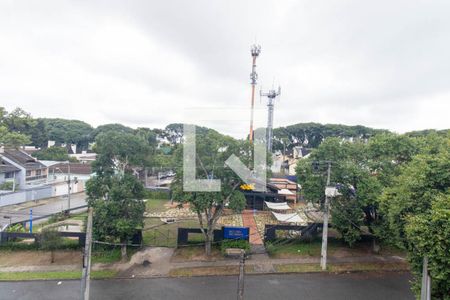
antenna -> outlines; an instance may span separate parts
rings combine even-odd
[[[250,75],[251,83],[251,111],[250,126],[250,130],[249,139],[251,144],[253,141],[253,131],[254,109],[255,87],[257,83],[258,76],[256,72],[256,59],[259,55],[261,51],[261,46],[256,44],[255,44],[251,46],[252,66],[252,71]]]
[[[273,138],[273,124],[274,106],[275,98],[281,95],[281,87],[278,87],[278,90],[272,89],[265,93],[261,90],[260,93],[261,98],[263,96],[268,98],[268,104],[267,102],[268,109],[268,113],[267,132],[266,131],[267,138],[267,148],[268,152],[272,152]]]

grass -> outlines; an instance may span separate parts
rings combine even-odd
[[[176,249],[173,255],[171,260],[175,262],[196,261],[208,261],[212,260],[223,259],[223,256],[218,246],[213,246],[211,250],[211,256],[206,258],[205,254],[205,250],[204,246],[187,246],[185,247],[180,247]]]
[[[315,240],[310,242],[306,241],[300,241],[288,242],[284,244],[281,240],[274,243],[268,244],[267,247],[270,256],[274,258],[291,258],[309,256],[313,257],[320,256],[321,250],[321,240]],[[328,242],[328,252],[331,256],[335,250],[343,244],[340,241],[330,238]]]
[[[54,271],[50,272],[6,272],[0,273],[0,281],[12,281],[35,280],[58,280],[77,279],[81,279],[81,271]],[[99,271],[91,271],[91,279],[99,279],[114,278],[118,272],[114,270],[103,270]]]
[[[101,247],[97,246],[97,248],[93,249],[92,256],[92,263],[99,263],[110,264],[121,261],[121,249],[118,247],[107,249],[109,248]],[[139,250],[134,247],[128,247],[127,250],[127,255],[130,259],[132,255],[138,251]]]
[[[144,245],[148,246],[171,247],[176,247],[177,243],[177,237],[178,227],[185,227],[198,228],[199,224],[198,220],[183,220],[183,221],[171,224],[165,224],[157,218],[149,218],[145,220],[145,227],[143,233],[143,239]],[[201,242],[201,240],[193,240],[193,242]],[[155,226],[159,226],[155,228],[150,228]]]
[[[5,251],[26,250],[41,250],[36,242],[28,243],[23,242],[22,243],[23,239],[19,239],[16,241],[10,241],[1,245],[0,246],[0,251]],[[78,243],[78,239],[64,238],[62,238],[62,242],[61,245],[56,249],[59,250],[77,250],[81,248]]]
[[[165,204],[169,203],[169,200],[165,199],[147,199],[146,203],[145,201],[146,207],[146,211],[152,213],[158,212],[162,212],[166,210]]]
[[[406,263],[346,263],[344,264],[328,264],[327,270],[323,272],[339,272],[360,271],[405,271],[410,269]],[[280,264],[274,265],[274,269],[278,272],[283,273],[301,273],[318,272],[322,272],[319,264],[297,264]]]
[[[176,277],[181,277],[204,276],[208,276],[231,275],[235,275],[239,274],[239,266],[220,266],[218,267],[203,267],[185,268],[181,268],[173,269],[169,272],[169,276]],[[254,273],[254,269],[252,265],[248,265],[244,267],[246,273]]]
[[[287,273],[296,273],[315,272],[320,272],[321,270],[320,266],[317,264],[280,264],[278,265],[274,265],[274,268],[276,272]]]

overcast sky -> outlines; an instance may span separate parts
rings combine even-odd
[[[250,45],[256,41],[263,47],[257,62],[259,78],[257,89],[281,85],[283,94],[275,106],[275,127],[304,122],[358,124],[400,132],[429,128],[450,128],[450,1],[360,1],[319,1],[315,0],[233,1],[190,0],[170,1],[2,1],[0,5],[0,105],[10,110],[18,106],[38,117],[58,117],[83,120],[95,126],[115,122],[130,126],[163,127],[169,123],[193,121],[239,137],[248,134],[250,95],[249,74],[251,70]],[[259,114],[257,124],[265,125],[265,99],[260,100],[258,95],[256,104]]]

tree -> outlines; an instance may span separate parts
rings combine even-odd
[[[132,167],[142,167],[145,163],[149,149],[148,145],[136,136],[126,133],[119,133],[110,131],[97,135],[95,148],[97,156],[92,168],[96,171],[96,176],[89,180],[86,185],[89,205],[94,208],[94,235],[99,239],[113,242],[119,240],[122,245],[122,258],[126,259],[126,245],[130,239],[143,224],[143,214],[145,210],[145,206],[142,200],[144,196],[144,185],[132,174]]]
[[[54,255],[54,251],[59,248],[62,244],[62,239],[59,233],[56,229],[52,228],[47,228],[42,230],[40,236],[39,241],[39,245],[41,249],[51,251],[51,263],[54,263],[55,259]]]
[[[98,135],[96,139],[96,143],[94,149],[97,154],[96,160],[92,165],[94,171],[101,175],[106,174],[113,175],[116,171],[123,175],[130,166],[141,167],[145,165],[150,153],[150,148],[147,143],[138,137],[132,134],[109,131]]]
[[[399,247],[406,248],[408,243],[405,237],[405,230],[406,218],[410,215],[416,215],[428,212],[431,208],[434,197],[447,191],[450,185],[450,146],[439,153],[434,155],[422,154],[415,156],[410,163],[401,168],[401,174],[394,179],[392,186],[386,188],[380,198],[380,203],[382,212],[387,224],[388,229],[391,234],[390,240]]]
[[[420,294],[420,284],[422,261],[425,256],[429,258],[429,270],[432,281],[431,291],[433,299],[450,299],[450,198],[450,193],[443,194],[439,195],[433,198],[430,212],[407,216],[405,229],[407,238],[409,245],[409,258],[415,278],[413,288],[416,292],[416,294]]]
[[[142,183],[133,176],[129,174],[106,176],[97,176],[89,180],[86,187],[88,198],[88,203],[94,209],[93,228],[93,233],[95,238],[99,240],[113,242],[120,241],[122,258],[124,261],[127,257],[127,245],[132,237],[138,230],[143,228],[143,214],[145,210],[145,205],[143,200],[145,193]]]
[[[107,124],[101,125],[94,129],[90,134],[89,139],[93,142],[99,134],[111,132],[119,133],[134,134],[134,129],[117,123],[113,123],[111,124]]]
[[[29,136],[19,133],[15,132],[11,132],[5,127],[4,126],[0,126],[0,146],[4,146],[13,148],[17,148],[20,146],[26,145],[30,143],[31,141],[29,137]]]
[[[71,144],[77,144],[77,150],[87,150],[89,141],[89,137],[93,129],[90,125],[84,122],[77,120],[70,120],[55,118],[44,118],[42,119],[37,119],[40,120],[44,123],[47,134],[49,139],[56,142],[58,145],[62,144],[66,144],[68,151],[72,151],[70,147]]]
[[[432,279],[432,294],[437,299],[448,299],[450,288],[449,271],[449,260],[450,246],[449,242],[450,180],[450,139],[445,139],[445,142],[437,143],[442,146],[437,153],[425,153],[414,156],[411,161],[400,168],[400,174],[393,179],[393,184],[385,189],[380,198],[380,210],[385,220],[383,233],[386,240],[408,251],[408,256],[415,278],[415,290],[417,290],[421,272],[421,263],[424,256],[429,257],[430,270]]]
[[[233,154],[237,155],[242,160],[244,164],[249,165],[250,160],[249,155],[249,146],[247,142],[242,141],[238,141],[230,137],[222,135],[212,130],[198,132],[196,138],[196,160],[195,164],[197,177],[199,179],[220,179],[221,183],[221,192],[195,192],[183,190],[183,147],[180,147],[175,154],[175,160],[178,166],[175,179],[172,185],[175,199],[182,203],[189,203],[192,210],[196,212],[200,224],[200,228],[205,238],[205,252],[208,257],[211,253],[211,247],[213,239],[213,232],[221,215],[226,207],[235,211],[241,211],[245,206],[245,198],[238,188],[243,182],[233,171],[225,166],[225,161]]]
[[[362,142],[353,142],[343,141],[339,138],[327,138],[319,147],[312,152],[310,158],[299,161],[296,170],[298,179],[303,191],[305,198],[309,201],[321,204],[325,203],[326,169],[326,161],[331,161],[331,179],[332,185],[338,186],[340,195],[331,201],[331,212],[333,225],[341,234],[344,240],[351,246],[360,238],[361,231],[360,229],[362,225],[367,225],[370,231],[374,232],[373,226],[375,226],[378,219],[378,212],[377,197],[382,188],[376,177],[372,173],[368,165],[367,150],[367,145]],[[313,161],[322,162],[315,173],[312,169],[312,165]]]
[[[39,160],[43,160],[62,161],[73,161],[73,159],[69,156],[66,148],[61,147],[57,146],[52,146],[54,147],[51,147],[39,150],[33,153],[33,156]]]

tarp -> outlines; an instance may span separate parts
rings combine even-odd
[[[272,212],[272,213],[277,220],[281,222],[294,223],[302,223],[304,222],[297,213],[294,213],[284,214]]]
[[[265,201],[265,203],[269,209],[278,210],[288,210],[293,209],[289,206],[288,206],[286,202],[278,203],[269,202]]]
[[[283,195],[294,195],[294,193],[287,189],[282,189],[278,191],[278,194]]]

